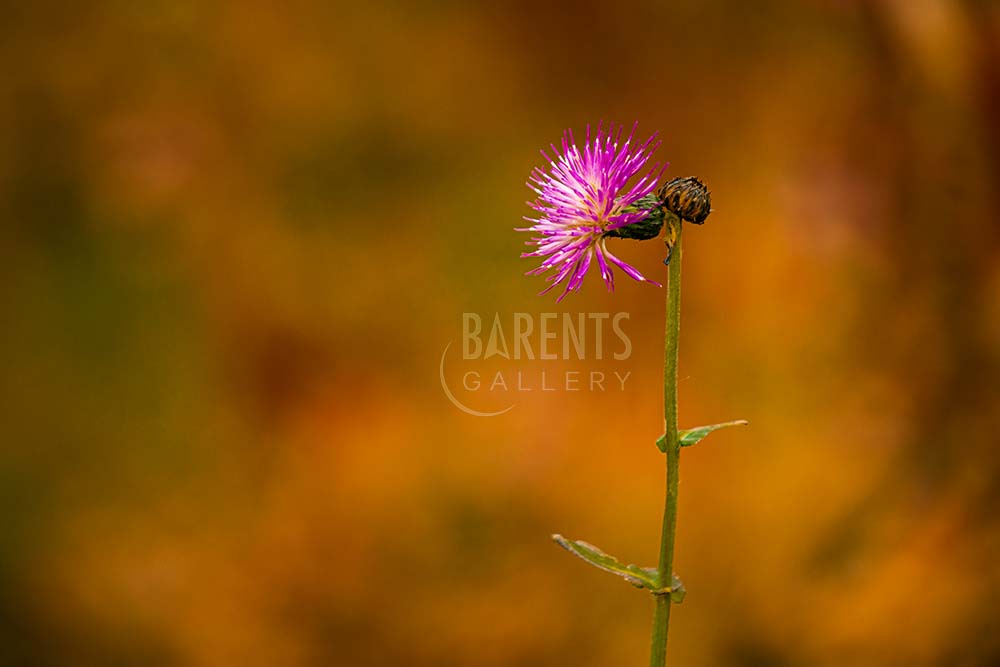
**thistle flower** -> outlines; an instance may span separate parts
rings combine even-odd
[[[613,264],[635,280],[660,285],[645,278],[640,272],[611,253],[606,246],[606,234],[641,221],[650,214],[650,209],[637,206],[638,202],[652,192],[666,165],[655,165],[629,187],[628,183],[645,168],[652,154],[660,145],[655,133],[639,146],[631,146],[637,124],[622,144],[623,128],[609,125],[605,130],[600,124],[592,140],[589,126],[581,149],[577,147],[571,129],[564,133],[560,150],[550,144],[553,155],[540,151],[549,163],[548,172],[535,168],[526,184],[539,196],[530,206],[540,214],[537,218],[525,217],[532,227],[517,229],[536,233],[525,245],[538,246],[534,251],[522,253],[521,257],[542,257],[542,264],[525,275],[538,275],[554,271],[546,280],[551,283],[542,294],[565,282],[565,289],[557,300],[564,298],[570,291],[579,290],[595,256],[603,279],[611,292],[614,287]]]

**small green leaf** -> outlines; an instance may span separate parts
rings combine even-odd
[[[747,420],[737,420],[706,426],[697,427],[692,429],[679,431],[678,436],[682,447],[694,445],[700,441],[713,431],[732,426],[741,426],[750,424]]]
[[[595,546],[581,540],[571,541],[557,534],[551,536],[555,542],[571,553],[597,568],[624,578],[629,583],[638,588],[644,588],[655,594],[661,595],[669,594],[673,603],[681,603],[686,595],[686,591],[683,584],[676,574],[672,575],[671,587],[661,588],[657,584],[658,573],[656,568],[648,567],[642,567],[632,564],[624,565],[616,558],[604,552]]]
[[[672,574],[672,583],[670,593],[671,601],[676,604],[682,603],[686,596],[686,589],[683,583],[676,574]]]
[[[595,546],[581,540],[571,541],[560,535],[552,535],[552,539],[566,550],[592,565],[600,569],[624,578],[627,582],[639,588],[646,588],[652,591],[658,590],[655,568],[644,568],[632,564],[624,565],[618,559],[604,552]]]
[[[684,447],[696,444],[706,437],[710,433],[716,430],[732,426],[745,425],[750,423],[746,420],[737,420],[706,426],[696,427],[696,428],[678,431],[679,446]],[[666,453],[667,442],[665,433],[657,439],[656,446],[662,453]]]

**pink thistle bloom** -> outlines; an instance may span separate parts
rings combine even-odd
[[[564,133],[561,152],[550,143],[554,158],[540,151],[549,163],[549,171],[534,168],[527,184],[539,197],[530,205],[540,214],[537,218],[525,217],[532,227],[516,229],[536,233],[525,245],[536,246],[535,250],[523,253],[520,257],[542,257],[542,263],[525,275],[539,275],[553,271],[546,279],[550,284],[542,294],[565,282],[565,289],[556,301],[563,299],[570,291],[579,290],[595,256],[603,278],[610,292],[614,287],[613,264],[635,280],[660,285],[647,279],[636,269],[618,258],[607,249],[605,234],[642,220],[649,215],[649,211],[635,208],[636,201],[652,193],[666,165],[655,165],[628,188],[627,183],[645,169],[647,162],[660,144],[655,133],[639,146],[631,146],[638,122],[622,144],[623,128],[611,125],[605,130],[600,125],[592,141],[589,124],[582,151],[575,143],[571,129]]]

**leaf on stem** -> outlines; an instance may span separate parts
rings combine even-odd
[[[733,426],[744,426],[750,423],[746,420],[736,420],[727,422],[679,431],[678,436],[682,447],[694,445],[703,439],[710,433],[717,430]]]
[[[684,447],[691,446],[698,443],[713,431],[732,426],[741,426],[750,424],[747,420],[736,420],[727,422],[678,431],[679,446]],[[665,434],[656,441],[657,448],[662,452],[666,453],[666,436]]]
[[[676,604],[682,603],[686,596],[686,589],[683,583],[676,574],[672,574],[672,582],[669,594],[672,602]]]
[[[572,541],[568,540],[561,535],[556,534],[551,536],[555,542],[574,555],[600,569],[622,577],[631,584],[639,588],[657,590],[656,573],[655,569],[645,568],[632,564],[624,565],[618,559],[604,552],[597,547],[582,540]]]
[[[665,588],[659,588],[657,581],[657,572],[656,568],[641,567],[633,564],[623,564],[616,558],[604,552],[597,547],[582,540],[571,541],[556,533],[552,538],[555,542],[571,553],[597,568],[624,578],[630,584],[638,588],[644,588],[655,594],[670,594],[672,602],[679,603],[684,599],[686,593],[683,584],[677,576],[673,574],[671,587]]]

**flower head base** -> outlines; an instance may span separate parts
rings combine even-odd
[[[637,270],[614,255],[607,249],[605,235],[646,218],[651,211],[635,204],[651,193],[666,166],[655,165],[628,187],[629,182],[644,169],[652,154],[660,146],[655,133],[639,146],[631,146],[637,124],[622,143],[623,128],[598,126],[596,135],[592,139],[589,125],[581,150],[575,143],[571,129],[565,132],[560,150],[551,144],[553,157],[542,151],[549,164],[548,172],[535,168],[527,185],[539,196],[530,206],[540,214],[537,218],[524,217],[532,227],[517,229],[536,233],[526,244],[536,246],[534,251],[523,253],[521,257],[542,257],[542,264],[526,274],[538,275],[553,271],[547,279],[550,284],[542,294],[565,282],[565,288],[558,300],[581,287],[583,280],[595,257],[609,292],[614,288],[613,264],[635,280],[659,284],[648,280]]]

